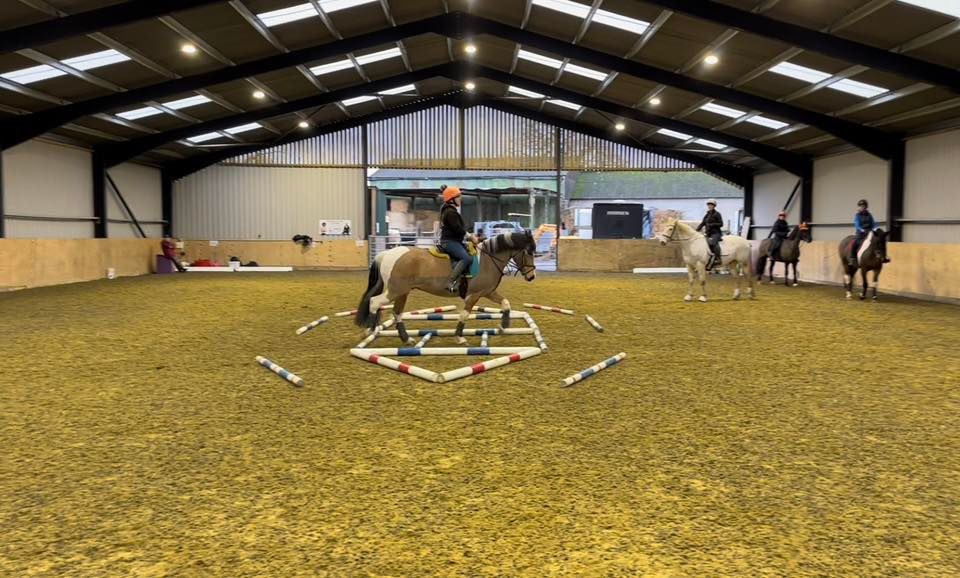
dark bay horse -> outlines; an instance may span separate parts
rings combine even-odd
[[[370,268],[368,286],[358,306],[355,321],[357,325],[373,330],[380,322],[380,307],[393,302],[393,313],[399,338],[406,343],[413,343],[402,321],[402,315],[409,293],[416,289],[439,296],[451,296],[447,289],[451,266],[450,259],[434,257],[428,249],[400,246],[378,254]],[[510,303],[497,292],[508,265],[513,264],[528,282],[535,279],[534,253],[536,244],[530,231],[500,234],[479,244],[480,261],[479,273],[467,281],[465,291],[460,291],[465,303],[461,311],[456,335],[459,343],[465,343],[462,333],[465,322],[474,305],[483,297],[497,302],[503,311],[502,326],[509,326]]]
[[[877,228],[866,235],[858,251],[856,267],[851,267],[848,261],[853,245],[856,236],[848,236],[842,240],[839,246],[839,253],[844,273],[844,283],[847,299],[851,298],[857,270],[861,272],[863,287],[860,296],[861,300],[865,299],[869,288],[867,276],[869,271],[873,271],[872,299],[877,300],[877,285],[879,276],[887,256],[887,233],[882,229]]]
[[[812,240],[809,227],[804,222],[798,226],[794,226],[783,241],[775,258],[769,258],[770,263],[769,274],[770,284],[774,283],[773,275],[775,262],[783,262],[785,266],[785,285],[790,286],[789,269],[792,264],[794,273],[793,286],[799,286],[797,268],[800,255],[800,242],[808,242]],[[759,250],[759,256],[756,270],[758,274],[758,280],[762,281],[765,267],[774,239],[769,238],[762,241]]]

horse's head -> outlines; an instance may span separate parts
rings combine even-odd
[[[812,235],[811,230],[809,226],[806,222],[802,222],[798,227],[799,235],[799,240],[806,242],[812,242]]]
[[[868,250],[872,252],[877,259],[882,262],[887,256],[887,239],[888,233],[880,228],[878,228],[873,231],[873,239]]]
[[[665,245],[674,239],[674,237],[677,231],[678,219],[672,218],[665,223],[660,233],[657,237],[661,245]]]
[[[503,259],[502,264],[505,266],[512,263],[527,281],[533,281],[536,275],[535,260],[536,241],[528,230],[500,234],[495,237],[484,242],[486,250],[497,255],[496,259]]]

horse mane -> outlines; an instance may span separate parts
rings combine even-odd
[[[522,233],[514,232],[502,233],[485,240],[481,243],[481,247],[490,253],[496,254],[504,249],[516,248],[526,241],[526,232]],[[525,237],[521,240],[516,237]]]
[[[697,232],[694,228],[682,221],[678,219],[674,219],[675,226],[685,233],[691,233],[695,234]]]

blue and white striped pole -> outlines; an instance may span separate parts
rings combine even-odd
[[[604,369],[614,365],[623,360],[626,356],[626,352],[622,352],[606,360],[580,372],[564,379],[563,385],[560,387],[568,387]]]
[[[259,364],[273,372],[289,382],[297,386],[302,386],[304,383],[303,379],[279,366],[270,360],[262,356],[256,356],[256,360]]]

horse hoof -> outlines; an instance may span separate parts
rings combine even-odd
[[[687,302],[691,302],[693,299],[692,295],[687,295],[684,297],[684,301]]]
[[[777,281],[771,280],[769,282],[770,285],[775,285]]]
[[[852,294],[849,292],[847,292],[846,295],[846,299],[852,299]]]
[[[741,298],[741,294],[739,291],[735,291],[737,292],[734,292],[733,297],[734,300],[738,300]]]
[[[461,337],[457,337],[457,341],[458,345],[467,345],[468,341],[465,338]]]
[[[707,302],[707,297],[703,296],[700,296],[698,299],[700,302],[705,303]]]
[[[864,301],[866,297],[865,295],[862,295],[858,298],[862,301],[863,299]]]
[[[799,287],[800,284],[796,282],[791,286],[795,287]]]

